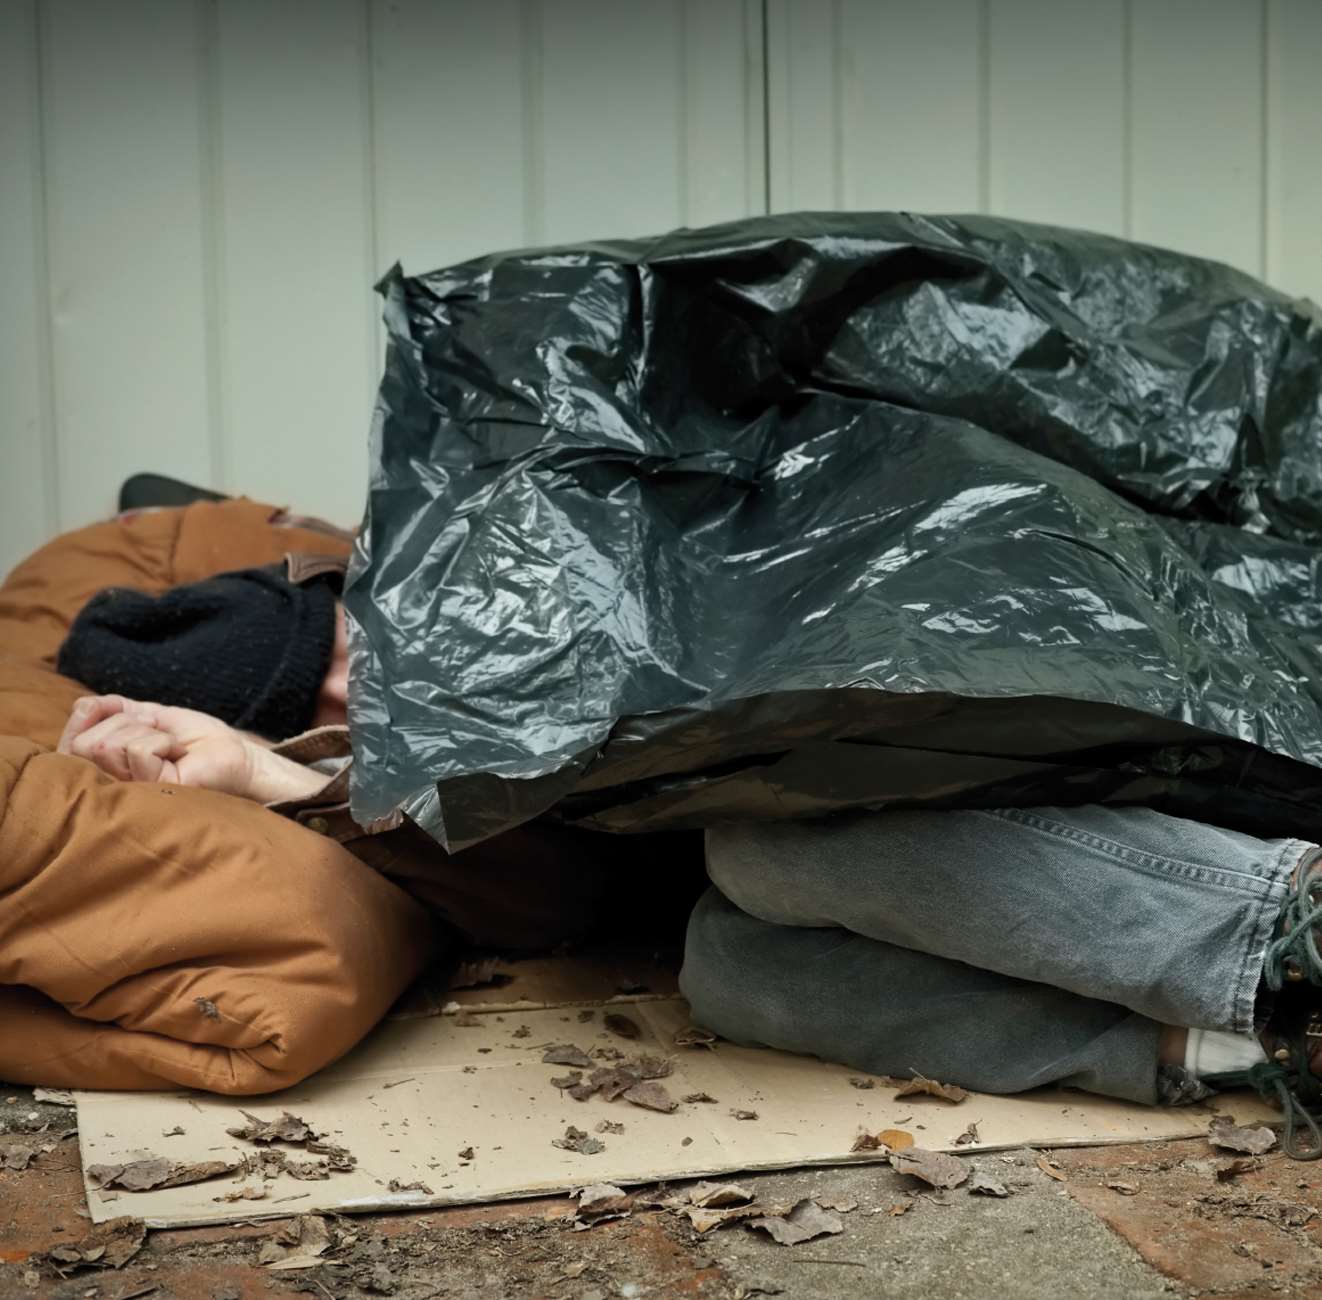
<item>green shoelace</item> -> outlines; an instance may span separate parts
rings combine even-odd
[[[1207,1076],[1203,1081],[1213,1088],[1252,1087],[1267,1101],[1277,1103],[1284,1115],[1282,1150],[1297,1161],[1322,1159],[1322,1128],[1315,1114],[1322,1110],[1322,1081],[1311,1068],[1310,1013],[1295,1000],[1295,1014],[1287,1014],[1279,1003],[1274,1017],[1275,1059],[1242,1070]],[[1306,982],[1322,986],[1322,950],[1317,939],[1322,922],[1322,903],[1316,895],[1322,888],[1322,854],[1301,865],[1283,912],[1280,935],[1267,946],[1264,962],[1264,981],[1269,989],[1279,993],[1285,984]]]

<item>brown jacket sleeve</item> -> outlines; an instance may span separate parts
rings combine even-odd
[[[453,855],[408,819],[390,829],[371,831],[354,822],[349,809],[350,766],[346,765],[315,797],[269,805],[274,810],[335,841],[418,899],[471,943],[504,951],[544,949],[583,937],[597,921],[606,892],[611,838],[539,820]],[[304,764],[351,755],[348,727],[320,727],[273,747],[274,752]]]

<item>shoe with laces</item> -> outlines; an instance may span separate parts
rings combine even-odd
[[[1269,1060],[1243,1070],[1210,1075],[1201,1081],[1215,1088],[1253,1086],[1263,1098],[1280,1106],[1284,1116],[1282,1148],[1290,1157],[1304,1161],[1322,1158],[1322,1009],[1322,998],[1309,985],[1322,987],[1322,947],[1318,946],[1322,923],[1322,857],[1321,853],[1300,865],[1284,909],[1276,938],[1268,945],[1264,962],[1264,984],[1276,996],[1261,1039]]]

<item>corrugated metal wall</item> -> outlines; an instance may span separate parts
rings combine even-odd
[[[1099,228],[1222,258],[1321,299],[1322,2],[1318,0],[158,0],[0,0],[0,570],[52,532],[106,514],[122,477],[147,467],[353,522],[360,511],[369,413],[382,347],[371,284],[394,259],[417,271],[498,247],[647,231],[796,207],[899,207],[934,211],[983,210]]]

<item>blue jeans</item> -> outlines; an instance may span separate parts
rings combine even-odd
[[[914,1071],[988,1092],[1014,1092],[1045,1084],[1067,1085],[1142,1102],[1156,1101],[1158,1043],[1163,1024],[1252,1033],[1264,951],[1273,936],[1296,864],[1318,849],[1297,839],[1263,840],[1141,808],[1090,807],[983,811],[896,811],[819,820],[715,827],[706,833],[710,888],[691,916],[680,983],[697,1021],[729,1039],[817,1055],[874,1073],[907,1075]]]

